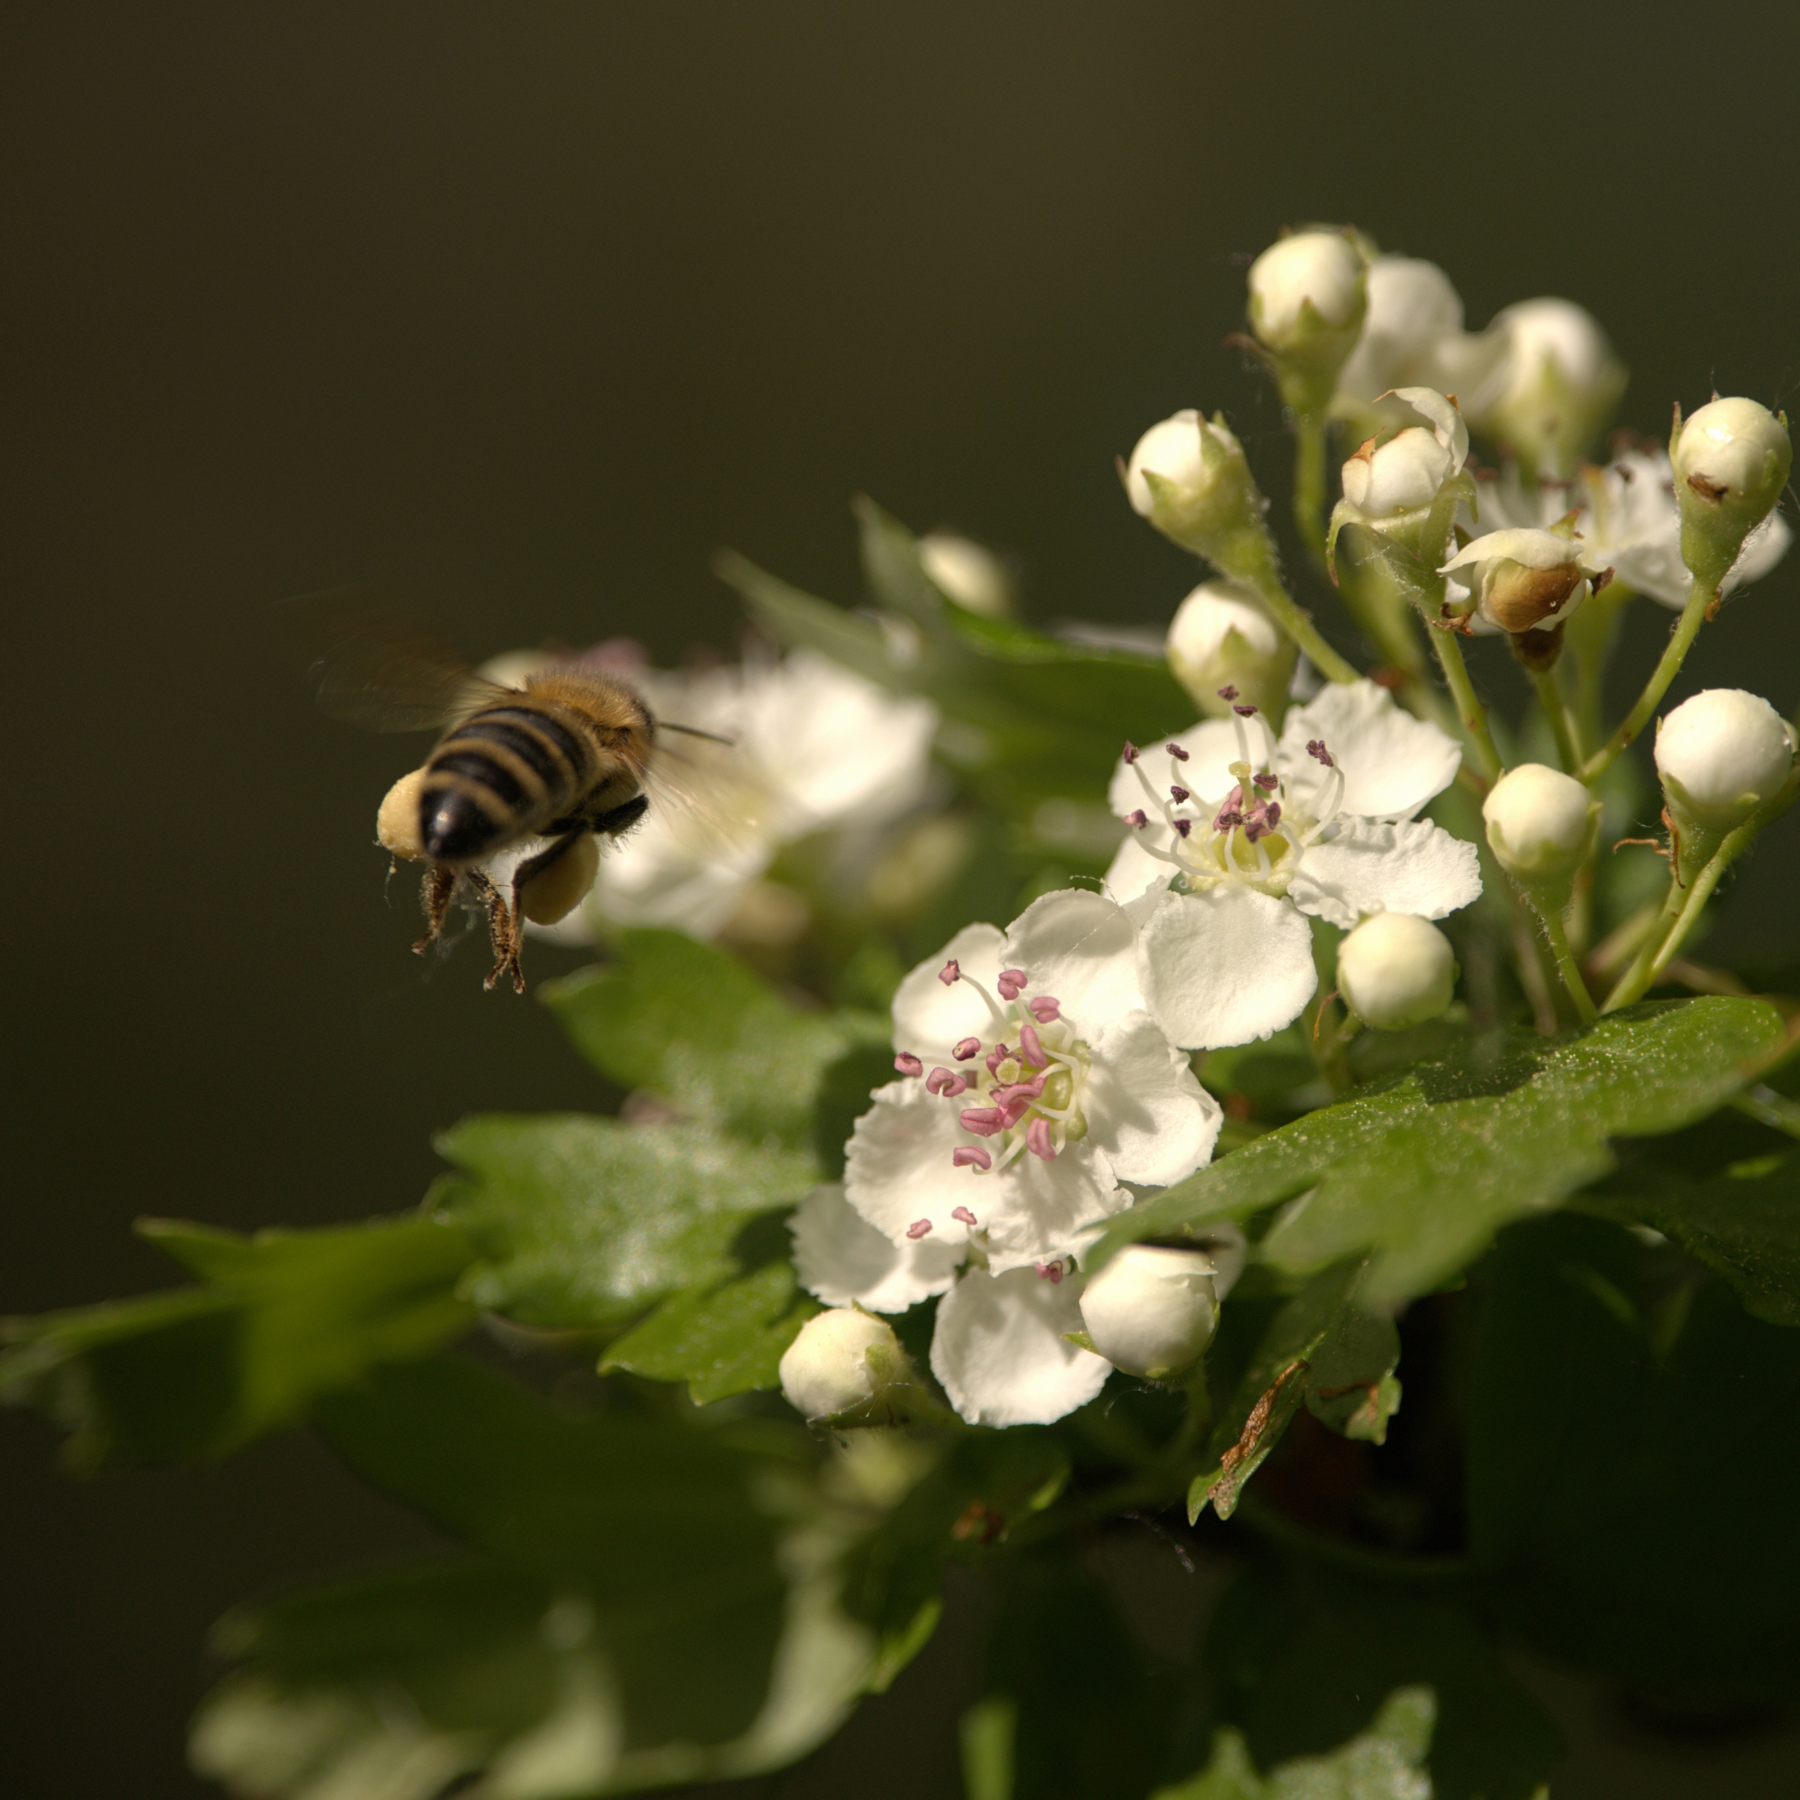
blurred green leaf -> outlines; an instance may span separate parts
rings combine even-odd
[[[632,1125],[585,1115],[491,1116],[466,1119],[439,1139],[440,1151],[461,1171],[438,1184],[436,1209],[463,1229],[480,1259],[466,1283],[469,1298],[533,1326],[583,1329],[623,1324],[680,1291],[718,1286],[767,1260],[758,1250],[740,1254],[739,1241],[764,1214],[794,1205],[813,1185],[817,1170],[809,1154],[748,1146],[699,1123]]]
[[[1704,998],[1642,1005],[1612,1015],[1582,1035],[1550,1039],[1515,1031],[1474,1039],[1442,1058],[1266,1134],[1115,1221],[1101,1249],[1224,1217],[1240,1219],[1288,1202],[1258,1248],[1261,1259],[1288,1274],[1310,1274],[1351,1255],[1375,1257],[1361,1294],[1364,1306],[1379,1312],[1443,1284],[1475,1259],[1507,1221],[1555,1206],[1616,1166],[1609,1138],[1670,1132],[1716,1108],[1748,1080],[1745,1070],[1781,1040],[1782,1026],[1776,1010],[1760,1000]]]
[[[543,993],[579,1051],[608,1079],[627,1089],[646,1089],[698,1121],[754,1143],[773,1141],[795,1150],[812,1144],[814,1111],[827,1070],[855,1049],[888,1045],[888,1021],[860,1012],[801,1012],[728,952],[672,931],[638,930],[622,934],[616,961],[588,968],[548,985]]]
[[[1605,1221],[1566,1215],[1513,1227],[1479,1271],[1480,1317],[1470,1366],[1467,1459],[1471,1541],[1507,1619],[1545,1654],[1674,1693],[1764,1700],[1791,1699],[1800,1689],[1800,1539],[1793,1529],[1800,1486],[1800,1335],[1751,1318],[1724,1286],[1703,1279],[1695,1291],[1671,1258]]]
[[[1633,1166],[1587,1197],[1586,1207],[1622,1221],[1643,1224],[1663,1233],[1733,1286],[1749,1313],[1774,1325],[1800,1326],[1800,1152],[1784,1152],[1744,1159],[1703,1181],[1654,1162]]]
[[[194,1728],[195,1766],[239,1790],[296,1800],[329,1792],[338,1800],[427,1800],[480,1777],[478,1791],[498,1798],[611,1793],[773,1769],[803,1754],[839,1724],[868,1666],[869,1638],[836,1610],[832,1562],[787,1558],[793,1579],[784,1585],[775,1526],[756,1499],[771,1472],[793,1464],[671,1420],[565,1417],[495,1376],[442,1361],[409,1367],[331,1403],[322,1416],[327,1436],[361,1476],[417,1507],[480,1554],[480,1560],[407,1569],[276,1599],[232,1616],[220,1628],[219,1649],[243,1663],[208,1700]]]
[[[316,1231],[267,1230],[250,1237],[172,1221],[141,1221],[139,1231],[203,1281],[201,1286],[5,1324],[12,1347],[0,1360],[0,1396],[41,1409],[73,1434],[66,1453],[76,1468],[225,1456],[261,1434],[299,1418],[319,1394],[349,1383],[379,1363],[425,1355],[469,1326],[474,1311],[454,1292],[473,1255],[460,1231],[441,1223],[405,1218]]]
[[[1208,1448],[1215,1465],[1195,1479],[1188,1494],[1190,1523],[1210,1502],[1220,1518],[1229,1518],[1246,1481],[1275,1447],[1293,1414],[1302,1403],[1320,1420],[1345,1436],[1379,1444],[1385,1440],[1387,1422],[1400,1402],[1400,1385],[1393,1375],[1401,1349],[1392,1319],[1371,1313],[1360,1303],[1369,1263],[1350,1262],[1319,1274],[1276,1314],[1229,1404],[1222,1408]]]
[[[1246,1569],[1225,1594],[1208,1629],[1204,1655],[1222,1720],[1234,1728],[1235,1751],[1216,1755],[1202,1782],[1175,1789],[1165,1800],[1241,1792],[1258,1796],[1369,1794],[1415,1797],[1427,1791],[1416,1772],[1428,1766],[1430,1792],[1439,1800],[1529,1800],[1562,1754],[1559,1732],[1508,1672],[1493,1638],[1462,1598],[1359,1581],[1301,1564],[1269,1560]]]

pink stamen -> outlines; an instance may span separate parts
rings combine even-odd
[[[996,1045],[984,1059],[986,1068],[991,1075],[997,1073],[1000,1064],[1010,1059],[1013,1053],[1008,1046],[1002,1043]]]
[[[1048,1061],[1036,1029],[1031,1025],[1022,1025],[1020,1033],[1020,1046],[1024,1059],[1029,1066],[1036,1068],[1044,1068]]]
[[[1003,1110],[1017,1109],[1020,1115],[1034,1101],[1041,1098],[1048,1076],[1044,1074],[1025,1081],[995,1087],[990,1092],[990,1099]],[[1016,1121],[1009,1119],[1008,1124]]]
[[[1323,739],[1308,741],[1306,748],[1309,755],[1325,767],[1335,767],[1335,762]]]
[[[1172,784],[1170,788],[1170,794],[1176,804],[1185,803],[1191,796],[1190,791],[1181,786]]]
[[[958,1061],[968,1061],[978,1053],[981,1047],[980,1040],[974,1037],[967,1037],[957,1043],[953,1050],[953,1058]]]
[[[946,986],[952,985],[961,978],[960,966],[956,959],[950,959],[939,973],[938,979]]]
[[[928,1092],[937,1097],[955,1098],[968,1090],[971,1084],[967,1077],[940,1066],[933,1069],[925,1082]]]
[[[1125,741],[1122,755],[1124,763],[1128,765],[1135,763],[1140,755],[1138,748],[1129,741]]]
[[[1062,1264],[1060,1260],[1050,1263],[1035,1263],[1035,1272],[1040,1279],[1048,1279],[1053,1285],[1060,1284],[1064,1273]]]
[[[1253,844],[1274,831],[1278,825],[1281,817],[1281,808],[1278,802],[1268,801],[1259,804],[1244,822],[1245,837]]]
[[[921,1219],[912,1223],[907,1229],[905,1235],[910,1240],[917,1240],[929,1234],[933,1229],[933,1223],[928,1219]]]
[[[1246,718],[1256,716],[1258,709],[1253,705],[1234,705],[1232,710],[1238,715]]]
[[[1031,1121],[1026,1130],[1026,1148],[1032,1154],[1047,1162],[1055,1159],[1057,1152],[1051,1141],[1049,1122],[1040,1115]]]
[[[1040,996],[1027,1002],[1027,1008],[1040,1025],[1046,1024],[1060,1018],[1060,1002],[1053,996]]]
[[[997,986],[1001,997],[1009,1002],[1016,999],[1021,992],[1028,986],[1028,977],[1025,971],[1017,969],[1002,970],[997,979]]]
[[[969,1167],[985,1172],[991,1169],[992,1159],[986,1150],[978,1146],[958,1147],[953,1153],[953,1166],[960,1168]],[[953,1209],[952,1217],[972,1226],[975,1222],[974,1216],[967,1208],[960,1207]]]
[[[1279,787],[1279,778],[1271,773],[1259,773],[1251,776],[1255,786],[1265,792],[1273,792]]]
[[[978,1158],[980,1167],[987,1168],[991,1160],[986,1151],[974,1146],[956,1153],[960,1157],[966,1157],[969,1163],[975,1163]],[[952,1218],[970,1227],[975,1227],[978,1222],[975,1214],[965,1206],[958,1206],[952,1210]]]
[[[965,1109],[960,1115],[959,1122],[963,1128],[978,1136],[985,1137],[996,1135],[1007,1128],[1008,1123],[1000,1107],[991,1106],[986,1108]]]
[[[1189,836],[1192,826],[1192,821],[1185,818],[1180,818],[1170,821],[1178,836],[1184,839]]]
[[[1227,701],[1233,701],[1237,699],[1239,690],[1234,686],[1229,684],[1217,690],[1218,697]]]
[[[1142,809],[1136,809],[1126,815],[1124,821],[1129,826],[1135,829],[1143,829],[1148,823],[1147,816]]]
[[[923,1073],[923,1063],[917,1055],[902,1052],[894,1057],[894,1066],[901,1074],[909,1076],[917,1076]]]
[[[1189,758],[1189,752],[1177,743],[1171,741],[1165,745],[1168,754],[1180,762],[1186,762]]]

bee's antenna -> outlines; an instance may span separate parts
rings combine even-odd
[[[657,725],[659,729],[674,731],[704,739],[735,748],[735,740],[706,730],[659,719]]]

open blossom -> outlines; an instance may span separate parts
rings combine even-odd
[[[1132,1204],[1132,1188],[1177,1182],[1208,1161],[1221,1123],[1220,1109],[1146,1011],[1138,983],[1134,925],[1121,907],[1097,893],[1064,891],[1041,897],[1005,933],[985,923],[966,928],[904,980],[893,1004],[898,1080],[877,1090],[849,1145],[843,1190],[815,1192],[794,1220],[796,1266],[809,1289],[832,1302],[894,1311],[941,1293],[931,1366],[963,1417],[989,1425],[1050,1421],[1097,1394],[1112,1365],[1065,1340],[1081,1328],[1077,1250],[1093,1227]]]
[[[704,765],[705,815],[654,804],[643,823],[603,858],[588,907],[613,924],[667,926],[706,936],[721,930],[782,845],[826,828],[885,824],[915,804],[923,792],[937,713],[929,700],[895,697],[822,655],[802,648],[784,657],[677,676],[654,674],[638,677],[658,717],[731,739],[730,750],[703,745],[690,754],[674,739],[675,755]],[[687,779],[678,761],[671,779],[678,789]]]
[[[1604,466],[1583,466],[1572,480],[1544,478],[1528,486],[1513,469],[1497,475],[1484,471],[1477,478],[1479,518],[1482,528],[1530,527],[1549,528],[1574,511],[1573,531],[1584,552],[1596,567],[1611,566],[1619,584],[1677,610],[1685,605],[1693,580],[1681,557],[1681,526],[1673,468],[1665,449],[1652,447],[1629,450]],[[1747,537],[1722,586],[1725,594],[1749,585],[1773,570],[1792,542],[1792,531],[1778,512],[1772,511]]]
[[[1415,815],[1456,776],[1461,750],[1443,731],[1400,710],[1385,691],[1365,680],[1328,688],[1288,716],[1278,741],[1253,707],[1239,707],[1232,721],[1207,721],[1158,749],[1128,748],[1112,779],[1108,800],[1132,830],[1108,871],[1107,884],[1138,922],[1138,978],[1149,1014],[1175,1043],[1192,1048],[1226,1046],[1268,1036],[1297,1017],[1317,988],[1308,914],[1350,930],[1367,914],[1396,910],[1435,920],[1472,902],[1481,892],[1477,849]]]

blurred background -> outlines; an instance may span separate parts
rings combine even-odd
[[[373,808],[417,741],[360,737],[317,716],[265,626],[270,599],[359,579],[420,595],[472,651],[634,634],[663,662],[736,643],[735,605],[708,563],[727,544],[815,592],[858,598],[849,496],[865,491],[916,528],[955,527],[1018,557],[1031,619],[1163,623],[1194,567],[1129,513],[1112,462],[1178,405],[1225,406],[1272,491],[1286,490],[1278,405],[1223,337],[1240,324],[1245,263],[1289,221],[1346,220],[1449,271],[1477,328],[1510,300],[1559,292],[1595,310],[1633,371],[1621,422],[1653,435],[1716,387],[1782,404],[1800,383],[1792,96],[1800,18],[1791,8],[1250,8],[1212,4],[841,3],[175,4],[14,8],[0,29],[5,212],[7,791],[11,853],[9,1195],[0,1219],[0,1312],[64,1308],[173,1280],[128,1227],[146,1212],[239,1227],[324,1223],[413,1206],[435,1171],[430,1134],[468,1111],[591,1105],[595,1094],[542,1008],[483,990],[472,951],[431,974],[414,961],[410,878],[385,902]],[[167,1800],[209,1792],[183,1769],[184,1720],[208,1680],[203,1634],[228,1604],[281,1580],[419,1541],[418,1527],[353,1485],[303,1436],[267,1444],[226,1467],[70,1484],[42,1423],[0,1414],[0,1689],[7,1793]],[[1703,635],[1677,692],[1748,682],[1790,712],[1800,685],[1797,557]],[[1563,1795],[1689,1791],[1685,1748],[1654,1745],[1575,1687],[1559,1702],[1579,1741]],[[1791,824],[1748,868],[1730,902],[1742,955],[1780,951],[1800,861]],[[932,1770],[951,1766],[953,1642],[881,1704],[912,1708]],[[1793,1793],[1792,1740],[1753,1740],[1707,1793]],[[1668,615],[1640,601],[1621,683],[1649,665]],[[1491,645],[1477,676],[1511,692]],[[573,959],[536,945],[538,978]]]

